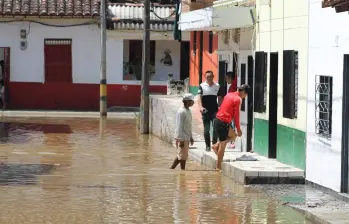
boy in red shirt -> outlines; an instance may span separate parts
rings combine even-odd
[[[246,98],[248,94],[248,90],[250,89],[249,85],[245,84],[239,87],[237,91],[228,93],[224,98],[219,110],[216,115],[216,118],[214,122],[214,127],[218,135],[219,141],[217,144],[212,147],[218,157],[217,165],[217,169],[221,170],[221,165],[224,155],[225,148],[227,143],[232,140],[235,140],[236,135],[240,137],[242,134],[240,124],[240,110],[242,99]],[[237,135],[232,129],[231,124],[233,120],[237,131]]]

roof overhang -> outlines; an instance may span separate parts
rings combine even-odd
[[[220,1],[221,4],[216,4],[212,7],[209,7],[181,14],[179,25],[179,29],[183,31],[218,31],[239,28],[250,27],[254,25],[255,19],[255,7],[236,6],[236,5],[230,3],[231,1],[224,2]]]
[[[322,3],[322,7],[324,8],[331,7],[335,8],[335,9],[337,13],[349,11],[349,1],[345,0],[323,0]]]
[[[181,13],[179,23],[178,21],[179,26],[179,30],[186,31],[207,31],[212,29],[212,15],[213,7],[208,7],[201,9],[192,11],[184,13]]]

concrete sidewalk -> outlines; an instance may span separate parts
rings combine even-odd
[[[253,153],[244,152],[240,152],[240,150],[231,150],[227,149],[224,158],[222,166],[222,173],[225,175],[242,184],[279,184],[284,183],[291,184],[304,184],[305,180],[304,171],[281,163],[275,160],[266,158]],[[151,125],[150,129],[153,134],[170,143],[173,144],[173,137],[175,126],[176,112],[183,102],[180,96],[151,96]],[[201,115],[198,107],[196,103],[192,108],[193,122],[193,136],[196,141],[193,148],[190,151],[190,156],[198,162],[211,168],[215,168],[216,166],[217,156],[212,152],[206,152],[203,137],[203,128]],[[236,161],[237,158],[244,155],[249,155],[259,160],[257,161]]]

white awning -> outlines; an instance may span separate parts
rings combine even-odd
[[[253,26],[254,22],[254,16],[255,8],[253,7],[248,7],[229,5],[218,5],[213,7],[213,14],[212,25],[214,28],[214,30],[224,30],[231,29],[248,27]]]
[[[181,13],[180,17],[179,26],[179,30],[186,31],[201,31],[212,30],[212,14],[213,8],[211,7],[201,9],[192,11],[184,13]]]
[[[218,31],[231,29],[248,27],[253,26],[254,23],[255,7],[237,6],[233,4],[226,3],[224,4],[217,4],[212,7],[209,7],[201,9],[188,12],[181,14],[179,24],[179,29],[183,31]]]

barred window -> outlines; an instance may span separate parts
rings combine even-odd
[[[316,134],[322,137],[330,138],[332,133],[332,95],[333,81],[333,77],[327,76],[317,75],[315,85],[315,126]]]
[[[72,41],[71,39],[45,39],[45,45],[71,45]]]

